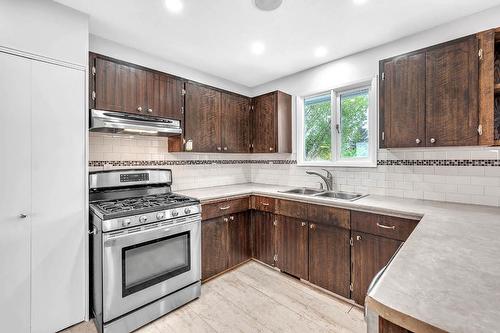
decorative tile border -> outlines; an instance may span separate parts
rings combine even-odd
[[[101,167],[105,166],[122,167],[153,166],[171,166],[202,165],[211,165],[215,164],[220,165],[257,164],[271,164],[288,165],[297,164],[297,160],[182,160],[160,161],[155,160],[153,161],[89,161],[89,167]],[[383,166],[465,166],[475,166],[500,167],[500,160],[378,160],[376,165]]]
[[[164,166],[187,165],[211,165],[215,164],[224,165],[249,164],[295,164],[298,162],[295,160],[173,160],[171,161],[90,161],[89,164],[90,167],[101,167],[105,166],[124,167],[151,166]]]
[[[378,160],[377,165],[382,166],[491,166],[496,167],[500,166],[500,160]]]

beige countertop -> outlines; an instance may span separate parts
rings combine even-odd
[[[429,328],[451,332],[500,332],[500,209],[492,207],[369,195],[353,202],[347,202],[316,197],[279,193],[291,187],[267,185],[249,183],[243,184],[178,191],[182,194],[198,198],[203,202],[221,198],[251,194],[259,194],[357,210],[375,212],[405,217],[423,218],[388,267],[368,297],[367,304],[379,305],[376,310],[385,314],[397,323],[397,315],[400,314],[401,322],[412,324],[425,323]]]

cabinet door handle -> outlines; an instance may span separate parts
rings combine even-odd
[[[234,221],[234,216],[230,216],[229,219],[232,221]]]
[[[316,227],[316,225],[314,224],[310,224],[309,228],[310,226],[310,229],[313,229],[313,231]]]
[[[420,144],[421,142],[422,141],[418,138],[415,140],[416,144]]]
[[[19,218],[24,219],[28,217],[28,215],[26,214],[21,213],[20,215],[19,213]]]
[[[149,113],[153,113],[153,110],[150,108],[148,108],[147,111]]]
[[[381,224],[377,222],[376,225],[381,228],[386,229],[390,229],[395,230],[395,226],[389,226]]]
[[[272,147],[270,147],[269,150],[272,151],[275,149]]]
[[[220,151],[223,149],[221,147],[217,147],[217,150]]]
[[[227,210],[231,208],[231,206],[227,206],[223,207],[220,207],[220,210]]]
[[[228,222],[228,218],[224,218],[223,220],[224,222]]]
[[[142,108],[140,105],[138,108],[137,106],[137,111],[140,112],[142,112]]]
[[[265,202],[261,202],[261,205],[265,206],[269,206],[269,203]]]
[[[435,143],[436,141],[436,139],[435,138],[431,138],[430,141],[430,143]]]
[[[303,222],[301,222],[301,226],[303,227],[307,225],[307,223]]]

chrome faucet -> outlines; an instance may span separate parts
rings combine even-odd
[[[334,183],[334,181],[333,176],[331,172],[325,169],[321,169],[324,170],[326,172],[326,176],[323,175],[319,173],[310,171],[306,171],[306,174],[313,175],[315,175],[321,178],[325,183],[327,191],[333,191]]]

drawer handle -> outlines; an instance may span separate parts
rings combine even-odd
[[[269,206],[269,203],[265,202],[261,202],[262,205],[265,206]]]
[[[231,208],[231,206],[227,206],[223,207],[220,207],[220,210],[227,210]]]
[[[395,226],[389,226],[383,225],[377,222],[378,223],[376,223],[378,227],[385,229],[390,229],[395,230]]]

